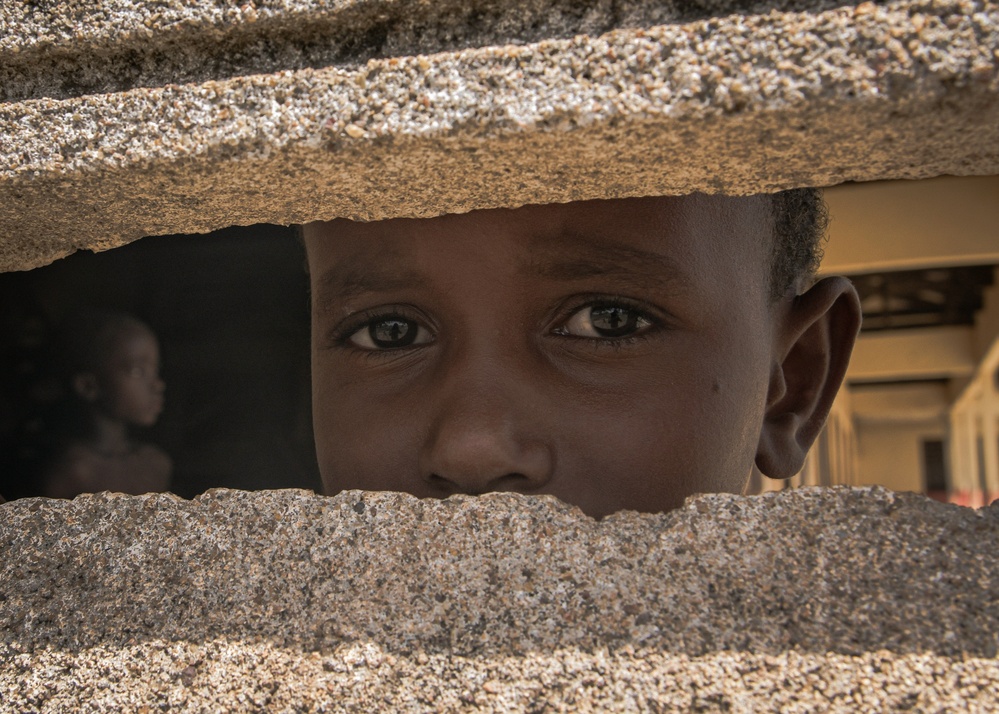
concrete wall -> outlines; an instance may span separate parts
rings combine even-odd
[[[26,500],[0,505],[0,695],[9,710],[119,710],[470,711],[803,711],[994,710],[999,707],[995,552],[999,545],[999,506],[977,511],[876,489],[805,489],[754,497],[700,496],[670,514],[620,513],[599,523],[552,499],[505,494],[421,501],[405,495],[347,492],[331,499],[294,491],[255,493],[216,491],[191,502],[165,496],[134,497],[102,495],[67,501]]]
[[[815,0],[775,9],[746,2],[582,4],[540,0],[526,4],[392,3],[376,0],[329,4],[315,0],[287,2],[147,4],[122,2],[77,5],[4,5],[0,10],[0,64],[6,101],[0,105],[0,271],[43,265],[78,248],[107,249],[150,234],[203,232],[235,224],[290,223],[343,216],[361,219],[430,215],[528,203],[704,191],[742,194],[861,180],[999,173],[999,11],[990,0],[902,0],[886,4],[841,5]]]
[[[997,508],[973,511],[875,490],[816,490],[749,498],[715,496],[694,500],[672,515],[620,514],[598,523],[548,499],[502,495],[428,503],[393,494],[213,493],[197,501],[99,496],[61,503],[28,499],[0,506],[0,703],[12,709],[414,709],[862,709],[987,710],[999,708],[996,587]],[[999,173],[999,7],[988,0],[917,0],[839,5],[821,0],[777,8],[753,3],[498,3],[283,2],[109,2],[0,5],[0,271],[31,269],[81,248],[108,249],[149,234],[201,232],[234,224],[436,214],[526,203],[702,191],[742,194],[857,180]]]

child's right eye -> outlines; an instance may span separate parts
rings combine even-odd
[[[627,338],[644,333],[655,326],[655,321],[648,314],[629,304],[621,302],[602,302],[584,306],[573,313],[566,322],[555,330],[556,334],[575,337],[602,340],[613,340]]]
[[[348,342],[356,347],[367,350],[382,350],[403,348],[415,345],[430,343],[432,339],[430,332],[415,321],[401,316],[386,316],[373,319],[366,323],[348,337]]]

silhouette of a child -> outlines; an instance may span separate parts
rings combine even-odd
[[[167,490],[170,482],[172,463],[168,455],[156,446],[134,440],[129,433],[132,427],[148,427],[156,422],[163,408],[164,383],[159,374],[159,346],[153,331],[139,320],[124,314],[88,311],[68,322],[61,348],[62,374],[68,394],[60,427],[61,436],[54,456],[42,472],[43,494],[50,497],[71,498],[81,493],[104,491],[138,494]]]

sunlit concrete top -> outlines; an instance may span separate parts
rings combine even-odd
[[[703,496],[668,514],[620,513],[598,522],[551,498],[506,494],[421,501],[405,494],[346,492],[330,499],[299,491],[261,492],[213,491],[191,502],[168,496],[83,496],[71,502],[31,499],[0,505],[0,695],[11,710],[135,711],[159,703],[192,711],[246,709],[251,703],[274,710],[577,710],[950,710],[991,711],[999,707],[999,604],[995,596],[999,582],[999,504],[978,511],[879,489],[802,489],[757,497]]]
[[[985,0],[908,0],[879,4],[705,2],[701,3],[445,2],[208,2],[139,3],[110,1],[36,4],[5,3],[0,17],[0,270],[31,269],[82,247],[106,249],[149,234],[192,232],[263,221],[285,223],[344,216],[363,220],[592,198],[705,191],[741,194],[857,180],[999,173],[999,5]]]

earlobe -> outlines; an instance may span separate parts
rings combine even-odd
[[[853,286],[845,277],[829,277],[821,280],[806,292],[792,299],[780,316],[774,341],[775,350],[765,415],[756,457],[756,465],[767,476],[778,479],[789,478],[800,470],[809,449],[821,431],[845,375],[861,321],[860,301]]]
[[[88,402],[95,402],[99,395],[99,385],[96,377],[93,373],[85,372],[74,375],[72,382],[72,387],[75,394],[80,398]]]

